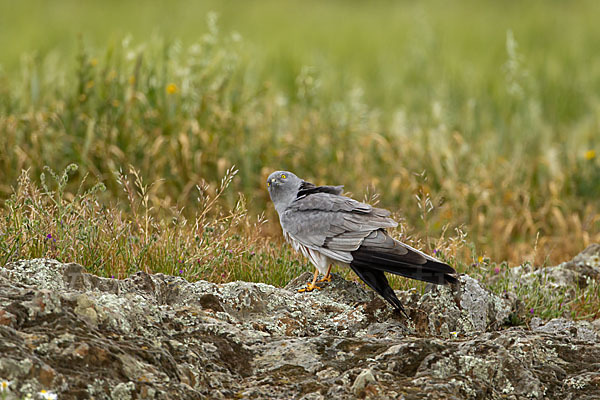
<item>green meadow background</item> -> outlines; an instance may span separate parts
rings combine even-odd
[[[596,1],[239,1],[0,1],[0,165],[1,257],[4,262],[19,258],[45,256],[77,261],[99,274],[123,276],[140,268],[218,281],[243,279],[282,284],[309,267],[282,243],[278,221],[264,188],[267,175],[276,169],[286,169],[318,184],[344,184],[348,193],[390,209],[401,223],[395,235],[447,260],[462,271],[487,270],[529,262],[537,266],[569,259],[591,243],[600,241],[600,55],[600,3]]]

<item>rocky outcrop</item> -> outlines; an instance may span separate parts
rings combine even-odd
[[[592,244],[576,256],[571,260],[558,265],[535,269],[529,264],[508,269],[513,281],[517,281],[522,285],[542,284],[556,290],[564,290],[567,297],[573,297],[576,291],[584,289],[593,281],[597,282],[600,281],[600,244]]]
[[[323,290],[306,293],[295,292],[312,276],[309,272],[282,288],[258,283],[236,282],[219,285],[203,281],[190,283],[178,277],[140,273],[123,280],[101,278],[86,273],[82,266],[41,259],[10,263],[0,270],[0,379],[10,383],[7,398],[18,398],[47,389],[61,398],[130,399],[228,398],[279,399],[301,398],[310,399],[396,398],[401,399],[600,399],[600,338],[597,324],[559,319],[550,321],[534,320],[529,328],[508,326],[509,315],[517,306],[514,296],[497,297],[470,276],[463,275],[456,287],[430,287],[423,296],[415,292],[398,292],[411,320],[395,315],[383,300],[361,286],[336,276]]]

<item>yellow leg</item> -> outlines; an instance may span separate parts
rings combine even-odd
[[[298,292],[309,292],[315,290],[313,289],[317,289],[320,290],[321,288],[316,285],[316,283],[319,271],[316,268],[313,279],[311,283],[307,283],[307,287],[302,289],[299,289]]]
[[[327,272],[323,278],[317,281],[318,283],[323,282],[331,282],[332,279],[330,273],[332,268],[332,264],[329,264],[329,266]]]

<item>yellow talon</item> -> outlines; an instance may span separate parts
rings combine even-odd
[[[311,283],[307,283],[307,287],[305,288],[299,289],[298,292],[310,292],[316,289],[320,290],[321,288],[316,285],[317,284]]]
[[[332,280],[330,272],[331,272],[332,264],[329,264],[328,270],[327,271],[324,277],[320,280],[317,282],[331,282]],[[316,281],[316,277],[315,275],[315,279]]]
[[[322,288],[316,285],[319,272],[318,268],[317,270],[316,268],[313,278],[312,282],[307,283],[307,287],[302,289],[299,289],[298,292],[310,292],[316,289],[320,290]],[[330,273],[331,269],[331,265],[329,265],[327,272],[324,277],[320,280],[317,282],[331,282],[331,277]]]

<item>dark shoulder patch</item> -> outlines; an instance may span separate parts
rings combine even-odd
[[[297,197],[298,198],[304,197],[311,194],[318,193],[328,193],[337,195],[341,195],[343,191],[343,186],[317,186],[310,182],[302,181],[301,185],[298,192]]]

